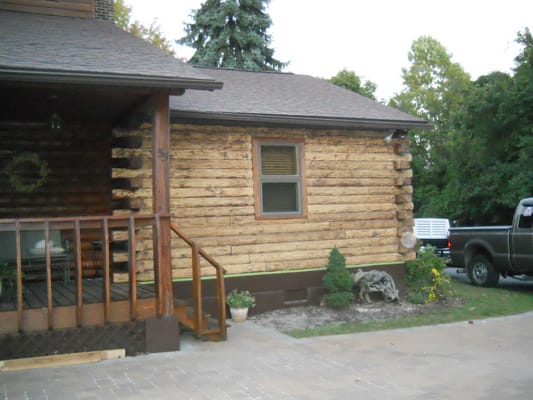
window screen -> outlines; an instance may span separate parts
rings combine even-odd
[[[262,175],[298,175],[297,169],[296,148],[295,146],[285,146],[263,145],[261,147],[261,171]]]

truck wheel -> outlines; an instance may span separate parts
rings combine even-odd
[[[483,286],[488,287],[497,286],[499,279],[499,274],[494,268],[494,267],[487,257],[483,255],[477,255],[472,258],[467,267],[468,276],[472,284],[476,286]]]

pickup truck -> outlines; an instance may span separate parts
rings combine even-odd
[[[517,205],[511,226],[467,227],[454,227],[449,229],[449,242],[451,261],[452,266],[465,269],[472,284],[478,286],[494,286],[498,284],[500,275],[505,276],[526,275],[533,276],[533,197],[522,199]]]

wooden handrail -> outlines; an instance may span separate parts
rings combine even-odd
[[[220,334],[224,339],[226,336],[226,309],[224,277],[223,276],[227,271],[193,240],[188,237],[177,225],[171,223],[169,228],[176,234],[186,243],[191,247],[192,255],[192,267],[194,314],[194,318],[196,329],[196,335],[201,336],[203,332],[201,327],[202,313],[201,274],[200,255],[210,264],[214,267],[216,272],[218,311],[218,321]]]
[[[220,264],[209,255],[203,248],[199,248],[199,252],[202,257],[208,261],[211,265],[217,269],[221,270],[224,274],[227,273],[227,270],[223,268]],[[171,229],[183,240],[192,248],[194,241],[188,237],[185,233],[174,224],[171,223]]]

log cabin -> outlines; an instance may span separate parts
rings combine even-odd
[[[196,67],[196,69],[225,84],[222,90],[209,92],[191,91],[170,100],[170,128],[171,154],[170,199],[172,220],[208,251],[227,269],[226,284],[228,288],[243,287],[251,289],[259,299],[253,313],[290,305],[319,304],[324,292],[321,282],[331,249],[336,246],[345,256],[350,268],[370,268],[384,270],[393,276],[402,290],[405,261],[415,257],[414,249],[402,246],[402,236],[413,231],[412,194],[409,144],[406,134],[409,129],[429,129],[430,125],[419,119],[319,79],[290,73],[242,71]],[[175,291],[181,292],[180,280],[188,277],[187,249],[177,242],[172,254]],[[120,193],[127,199],[134,198],[139,206],[150,203],[149,189]],[[140,152],[120,152],[121,157],[142,156]],[[141,131],[121,133],[150,139]]]
[[[28,1],[0,0],[0,85],[3,93],[0,110],[0,268],[11,271],[0,297],[0,359],[125,347],[128,354],[179,349],[179,326],[192,329],[197,338],[225,339],[225,293],[236,287],[249,289],[257,296],[257,311],[297,304],[317,303],[322,295],[321,279],[329,252],[335,246],[343,252],[351,268],[383,268],[401,282],[405,261],[414,257],[413,250],[402,246],[401,235],[412,230],[412,193],[409,145],[405,137],[407,130],[431,127],[424,121],[318,79],[289,73],[264,73],[193,67],[172,57],[113,26],[113,0]]]

